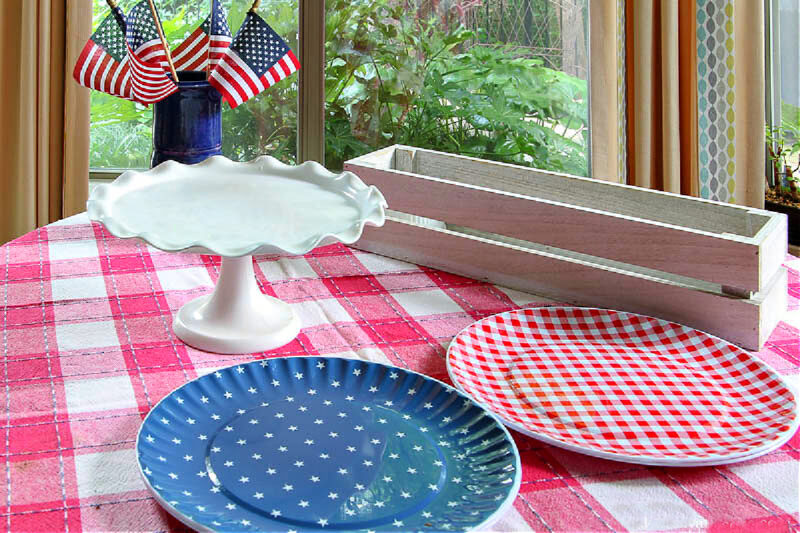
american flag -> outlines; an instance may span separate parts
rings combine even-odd
[[[167,76],[167,67],[166,52],[160,39],[148,4],[146,0],[136,5],[128,14],[126,33],[131,70],[133,98],[140,103],[147,104],[157,102],[178,90],[178,86]]]
[[[128,99],[133,99],[130,70],[127,54],[127,49],[124,32],[125,19],[119,8],[114,8],[111,14],[106,17],[87,42],[78,58],[73,71],[73,77],[81,85],[110,94]]]
[[[224,54],[231,42],[231,35],[224,12],[219,4],[219,0],[212,0],[212,6],[211,13],[197,29],[180,45],[172,53],[174,64],[176,70],[204,70],[209,66],[213,69]]]
[[[209,76],[209,82],[221,93],[232,108],[236,107],[301,68],[299,62],[287,45],[261,17],[252,11],[247,14],[244,22],[234,38],[229,48]]]

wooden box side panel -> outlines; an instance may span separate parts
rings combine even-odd
[[[595,210],[513,194],[506,194],[481,187],[461,185],[435,178],[349,163],[344,167],[354,172],[367,183],[379,187],[392,210],[441,220],[454,224],[679,275],[737,288],[742,292],[758,292],[780,266],[782,259],[777,254],[759,253],[760,247],[753,239],[730,239],[711,234],[613,215]]]
[[[766,305],[781,305],[772,298],[766,297],[759,301],[732,298],[585,264],[549,254],[538,253],[440,229],[425,228],[390,219],[383,228],[365,228],[363,237],[353,246],[369,251],[463,275],[578,305],[605,307],[650,315],[685,324],[721,337],[749,349],[759,349],[768,334],[767,328],[775,326],[768,320],[762,320]]]
[[[638,218],[654,222],[718,234],[746,238],[754,237],[770,219],[771,213],[762,210],[657,191],[599,180],[557,173],[429,150],[397,146],[394,151],[412,151],[412,173],[434,177],[471,185],[503,190],[551,201],[568,203],[573,206],[599,210],[623,216]]]

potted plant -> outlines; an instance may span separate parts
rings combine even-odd
[[[767,177],[765,200],[765,208],[772,211],[788,214],[788,235],[789,243],[793,245],[800,245],[800,133],[796,126],[781,126],[779,127],[767,127],[766,135],[768,147],[768,156],[772,164],[772,172]]]

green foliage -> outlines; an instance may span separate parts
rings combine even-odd
[[[487,39],[451,20],[443,25],[441,14],[417,9],[413,0],[328,0],[326,23],[326,167],[340,170],[344,161],[384,146],[399,143],[582,175],[587,173],[588,114],[586,81],[543,66],[539,60],[519,57],[512,47],[500,44],[469,46]],[[297,122],[297,76],[293,76],[232,111],[223,105],[223,153],[242,161],[266,153],[293,163],[296,150]],[[95,92],[92,97],[92,166],[148,166],[151,110]],[[169,40],[177,44],[207,13],[181,0],[159,0],[159,6]],[[263,3],[260,13],[297,51],[297,0],[275,0]],[[237,29],[251,0],[228,1],[230,27]]]
[[[326,165],[337,170],[348,159],[379,147],[400,143],[582,175],[586,174],[587,89],[585,81],[542,66],[540,60],[517,57],[510,45],[466,46],[476,35],[462,26],[451,24],[445,31],[436,12],[429,18],[411,16],[405,1],[329,0],[326,35]]]
[[[781,103],[781,118],[782,126],[789,127],[800,128],[800,108],[782,100]]]
[[[766,138],[769,158],[773,164],[772,176],[768,177],[767,185],[781,195],[792,197],[796,200],[800,200],[800,159],[800,131],[796,125],[787,124],[779,127],[766,127]]]

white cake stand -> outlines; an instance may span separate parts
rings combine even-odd
[[[137,238],[163,251],[222,255],[220,276],[212,294],[190,301],[179,310],[173,324],[174,333],[186,343],[202,350],[219,353],[244,353],[270,350],[290,342],[299,333],[300,323],[291,307],[283,301],[263,294],[257,285],[251,255],[276,253],[302,255],[318,246],[338,241],[351,244],[360,237],[365,224],[382,226],[385,220],[386,201],[376,187],[367,186],[353,173],[333,174],[317,163],[307,162],[298,166],[288,166],[269,156],[263,156],[246,163],[238,163],[221,156],[214,156],[199,164],[188,165],[167,161],[146,172],[127,171],[110,184],[96,187],[87,203],[89,218],[103,224],[111,234],[123,238]]]

